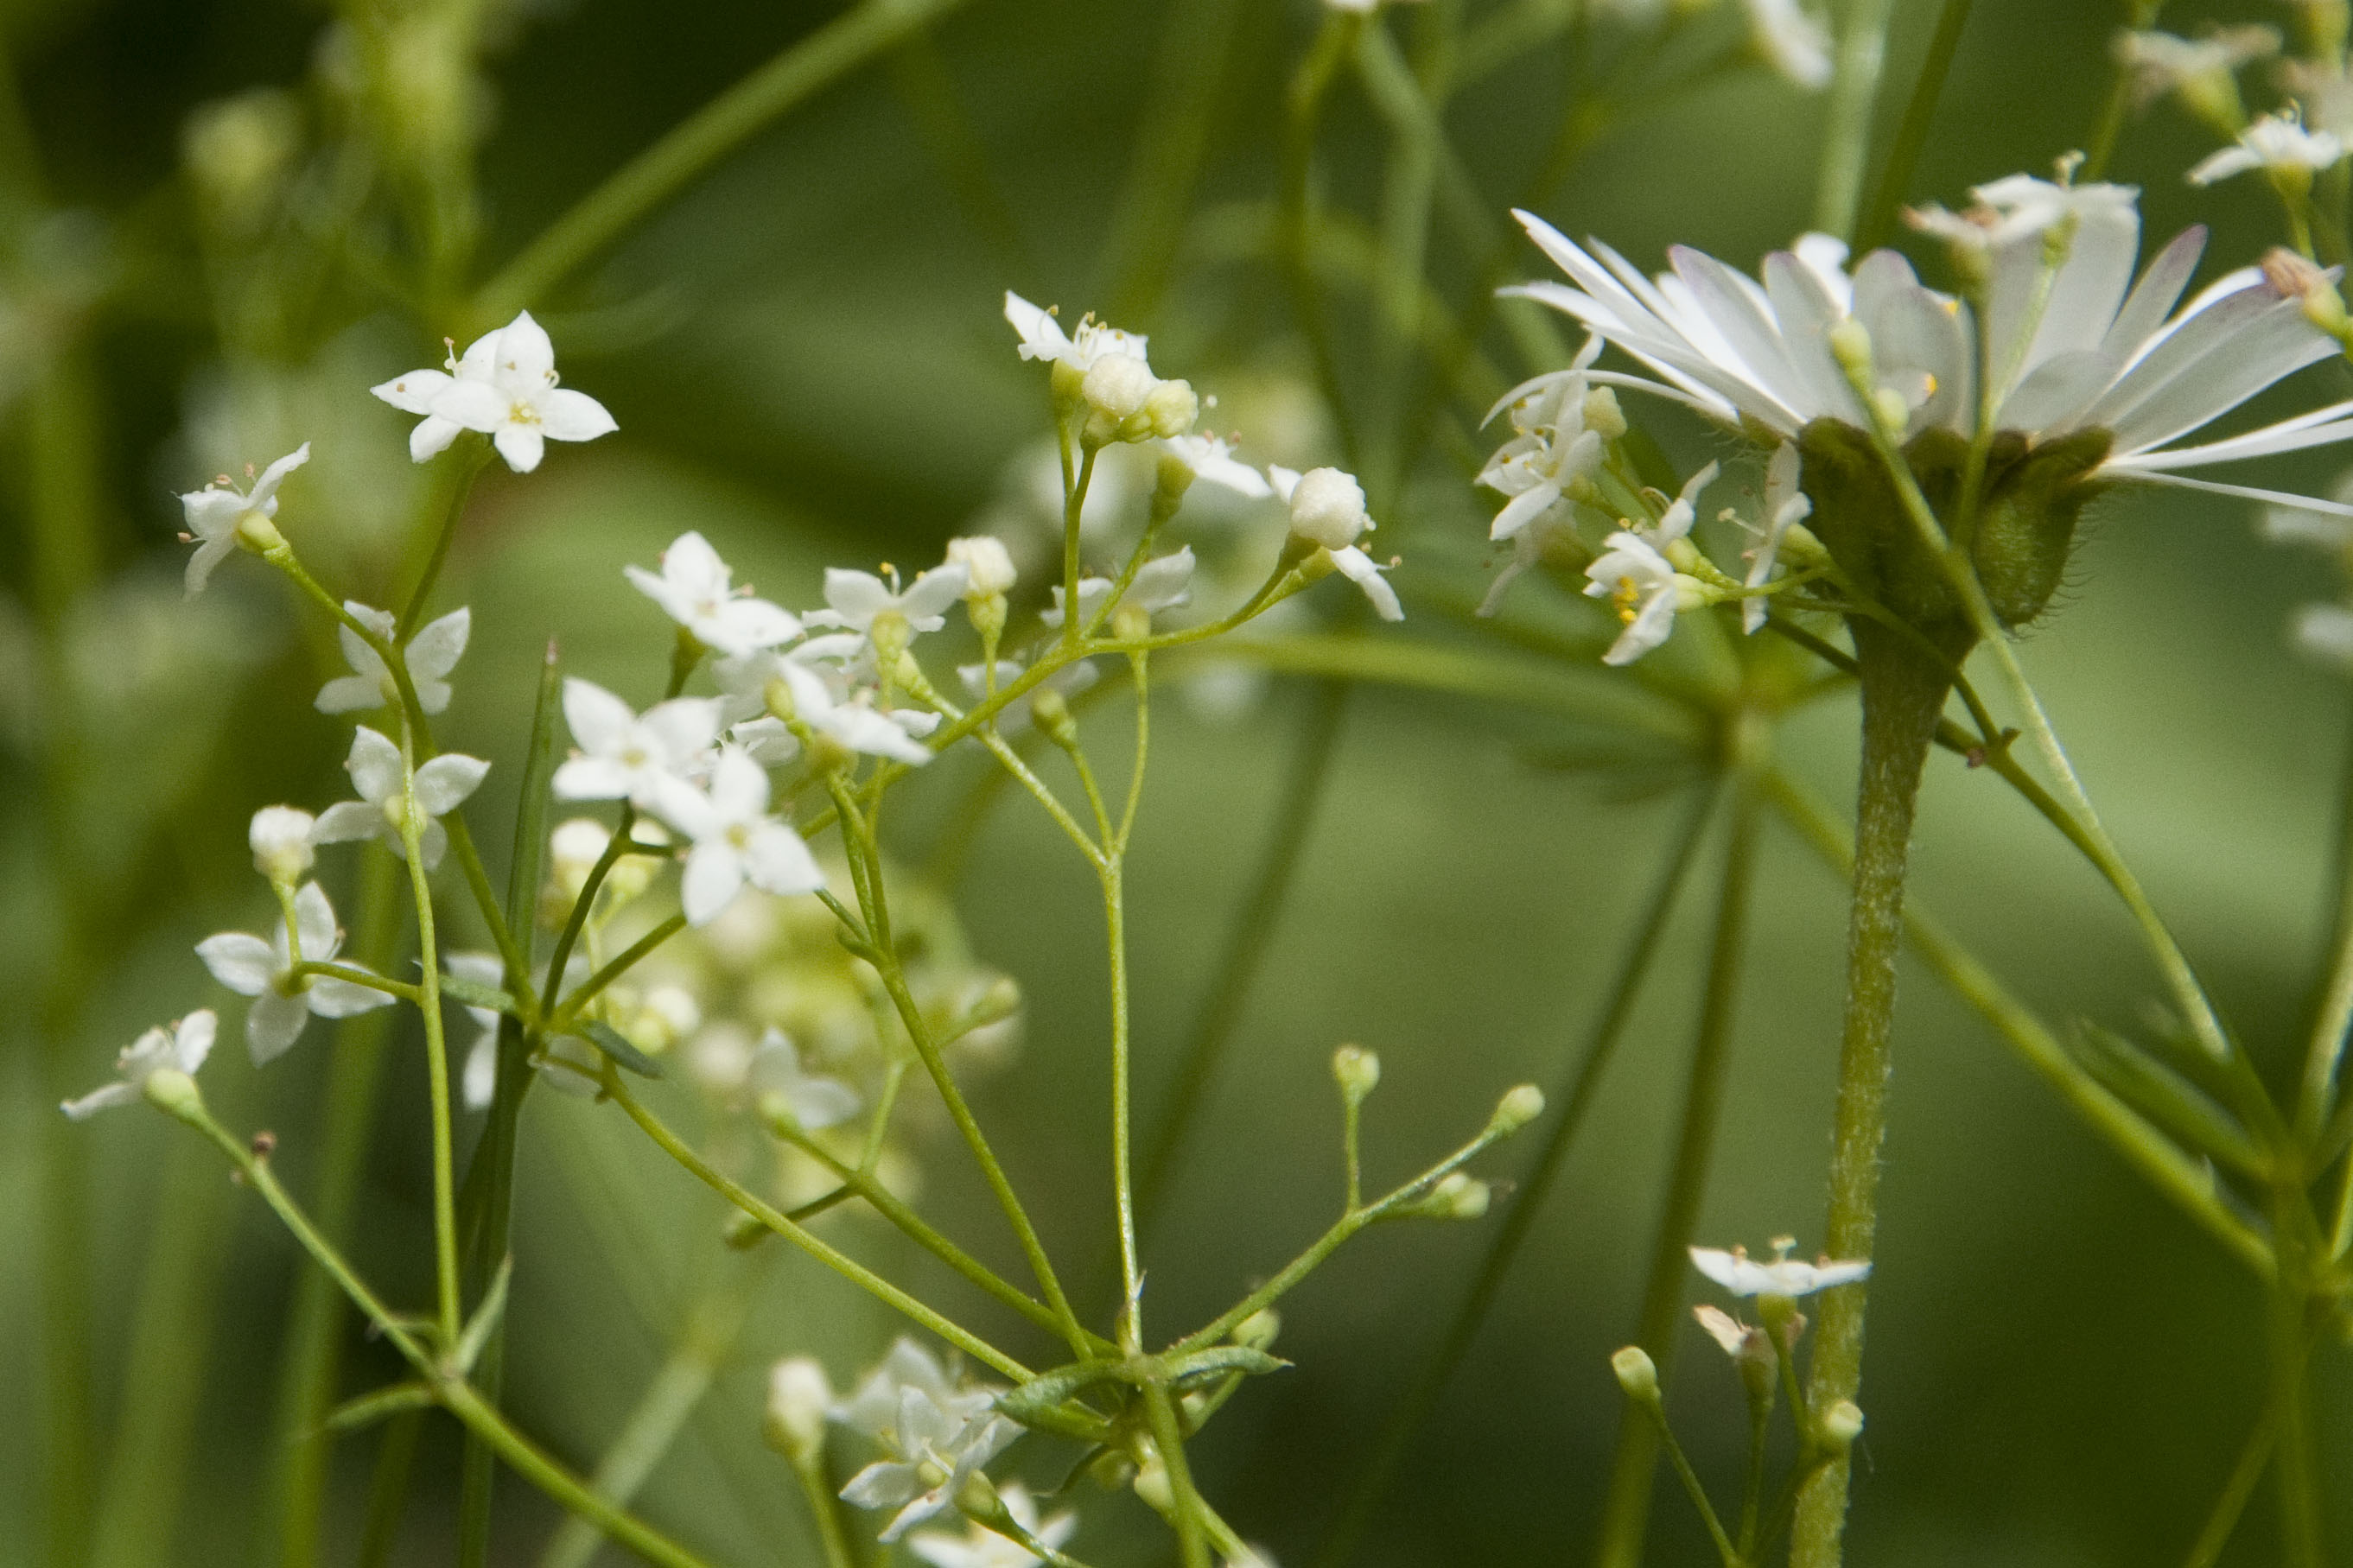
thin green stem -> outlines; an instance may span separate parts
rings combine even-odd
[[[2337,1079],[2353,1020],[2353,737],[2348,737],[2340,782],[2337,850],[2332,871],[2336,899],[2330,915],[2334,956],[2309,1043],[2296,1118],[2297,1131],[2307,1148],[2319,1134],[2337,1100]]]
[[[1640,1409],[1639,1416],[1632,1408],[1627,1413],[1629,1420],[1639,1420],[1650,1429],[1706,1528],[1725,1568],[1742,1568],[1740,1557],[1702,1483],[1669,1425],[1660,1395],[1654,1392],[1648,1396],[1630,1402]]]
[[[1018,1384],[1036,1375],[1026,1367],[811,1234],[802,1226],[714,1169],[638,1100],[616,1071],[608,1069],[604,1081],[605,1091],[671,1159],[752,1218],[955,1347]]]
[[[2185,1560],[2185,1568],[2214,1568],[2233,1533],[2267,1467],[2277,1435],[2277,1411],[2268,1401],[2248,1436],[2222,1489]]]
[[[1415,1433],[1424,1422],[1482,1325],[1538,1216],[1630,1020],[1639,996],[1662,941],[1677,894],[1715,812],[1716,791],[1703,791],[1678,834],[1644,905],[1588,1039],[1566,1081],[1549,1098],[1561,1109],[1504,1216],[1469,1292],[1389,1420],[1342,1507],[1329,1539],[1316,1559],[1317,1568],[1343,1568],[1353,1557]]]
[[[792,1457],[791,1465],[818,1533],[825,1568],[857,1568],[857,1562],[842,1520],[837,1489],[826,1471],[821,1452]]]
[[[1694,1238],[1712,1161],[1735,1027],[1754,870],[1760,801],[1753,777],[1745,771],[1730,780],[1730,816],[1718,908],[1678,1142],[1657,1230],[1635,1340],[1651,1356],[1663,1384],[1671,1373],[1690,1268],[1688,1249]],[[1657,1452],[1655,1429],[1629,1410],[1621,1420],[1594,1560],[1604,1568],[1633,1568],[1641,1562]]]
[[[321,975],[334,978],[421,1005],[422,991],[420,986],[393,980],[354,965],[325,961],[303,961],[293,965],[290,972],[296,977]]]
[[[1166,1387],[1151,1384],[1143,1390],[1143,1398],[1155,1446],[1167,1472],[1183,1568],[1212,1568],[1209,1544],[1203,1529],[1202,1504],[1193,1479],[1185,1449],[1183,1430]]]
[[[1894,8],[1893,0],[1852,0],[1839,37],[1815,208],[1814,228],[1852,241],[1854,237],[1868,157],[1873,113],[1884,62],[1887,32]]]
[[[1864,619],[1851,622],[1861,668],[1862,744],[1849,931],[1847,994],[1834,1119],[1830,1204],[1822,1247],[1835,1258],[1869,1260],[1874,1248],[1881,1146],[1883,1140],[1908,847],[1923,766],[1950,684],[1947,670]],[[1808,1394],[1811,1409],[1854,1398],[1861,1388],[1866,1286],[1860,1281],[1824,1292]],[[1804,1489],[1793,1530],[1791,1568],[1835,1568],[1840,1560],[1850,1459],[1841,1455]]]
[[[797,41],[697,111],[592,190],[476,292],[471,310],[478,322],[493,323],[536,301],[568,274],[597,255],[777,118],[863,64],[892,48],[955,8],[964,0],[862,0],[861,4]]]
[[[1860,253],[1884,246],[1894,237],[1897,215],[1934,122],[1937,105],[1966,29],[1974,0],[1945,0],[1919,75],[1870,204],[1854,237],[1853,248]]]
[[[417,919],[421,979],[418,1001],[426,1033],[432,1139],[434,1238],[440,1343],[445,1349],[457,1343],[463,1321],[455,1198],[454,1146],[448,1056],[439,998],[439,972],[432,895],[425,866],[420,833],[424,817],[415,797],[413,763],[405,769],[404,792],[406,797],[401,827]]]
[[[460,437],[449,496],[443,521],[396,624],[395,642],[404,649],[417,629],[463,516],[475,480],[491,458],[492,449],[483,437],[470,431]]]
[[[555,1033],[579,1022],[584,1009],[617,980],[686,927],[689,921],[683,912],[675,913],[665,919],[595,973],[561,1003],[548,1026]]]
[[[1222,98],[1220,89],[1243,8],[1241,0],[1176,0],[1163,26],[1135,148],[1113,213],[1104,267],[1111,280],[1107,295],[1113,319],[1124,321],[1147,319],[1155,311],[1172,277],[1188,213],[1219,120]]]
[[[1115,1217],[1122,1266],[1122,1307],[1119,1316],[1119,1337],[1127,1350],[1139,1347],[1142,1279],[1133,1182],[1131,1061],[1123,865],[1116,854],[1110,858],[1102,877],[1109,967],[1109,1004],[1111,1011],[1112,1153]]]

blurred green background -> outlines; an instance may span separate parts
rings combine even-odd
[[[162,1118],[122,1113],[70,1131],[54,1111],[146,1025],[223,1005],[206,1093],[230,1125],[278,1132],[299,1193],[322,1121],[323,1032],[256,1075],[233,1036],[235,1005],[189,957],[191,942],[264,918],[241,838],[260,805],[341,795],[344,727],[310,710],[332,647],[249,561],[181,605],[174,492],[310,438],[318,460],[288,489],[306,551],[381,598],[416,481],[368,385],[438,353],[358,264],[282,329],[243,325],[224,302],[259,276],[201,240],[206,220],[179,176],[184,131],[198,105],[262,86],[300,88],[331,20],[298,0],[12,0],[5,34],[29,149],[12,141],[0,419],[6,422],[5,547],[0,547],[0,1566],[44,1556],[45,1410],[81,1385],[44,1328],[44,1259],[71,1259],[83,1285],[91,1416],[88,1500],[141,1479],[146,1544],[108,1536],[100,1560],[267,1562],[271,1407],[295,1261],[282,1232]],[[544,310],[569,383],[613,410],[621,433],[537,473],[485,475],[441,598],[474,606],[476,637],[444,734],[496,761],[480,831],[500,846],[538,647],[559,638],[566,666],[644,700],[663,658],[663,628],[617,574],[697,528],[769,596],[815,604],[819,567],[922,563],[1004,495],[1007,460],[1048,428],[1039,377],[1012,353],[998,296],[1008,286],[1071,314],[1108,300],[1124,262],[1111,240],[1171,32],[1220,10],[1198,0],[973,0],[934,29],[929,52],[867,67],[785,118],[573,280]],[[1854,1560],[1938,1568],[2178,1561],[2260,1401],[2260,1300],[2249,1279],[2100,1148],[1928,975],[1908,974],[1859,1460]],[[1331,786],[1149,1257],[1151,1312],[1173,1330],[1259,1279],[1324,1224],[1338,1204],[1337,1115],[1326,1074],[1344,1040],[1377,1049],[1388,1071],[1369,1111],[1368,1159],[1401,1174],[1474,1129],[1510,1083],[1561,1081],[1684,806],[1649,775],[1559,764],[1589,740],[1468,700],[1364,689],[1349,698]],[[2292,607],[2329,595],[2316,561],[2262,542],[2238,502],[2126,497],[2106,503],[2063,612],[2024,651],[2095,797],[2269,1070],[2287,1068],[2316,963],[2336,778],[2346,741],[2343,679],[2301,662],[2284,633]],[[1620,1403],[1605,1363],[1630,1334],[1694,1024],[1712,897],[1704,854],[1651,994],[1499,1310],[1415,1442],[1362,1563],[1582,1560]],[[607,1110],[542,1094],[526,1113],[508,1402],[524,1428],[582,1467],[596,1457],[722,1265],[718,1205]],[[480,115],[481,258],[495,264],[607,174],[740,75],[836,14],[828,5],[570,0],[498,8]],[[1376,1232],[1284,1308],[1291,1372],[1253,1384],[1197,1446],[1196,1472],[1225,1513],[1288,1564],[1309,1561],[1377,1424],[1453,1307],[1484,1226]],[[993,811],[953,893],[979,955],[1021,980],[1025,1043],[976,1091],[1050,1244],[1082,1274],[1108,1245],[1100,910],[1082,867],[1033,811]],[[1148,802],[1131,877],[1141,1089],[1148,1118],[1263,844],[1297,738],[1319,698],[1278,679],[1239,713],[1162,703]],[[1820,1231],[1843,906],[1836,884],[1788,837],[1770,834],[1704,1239]],[[1634,89],[1620,125],[1577,165],[1543,210],[1563,228],[1602,235],[1644,266],[1685,241],[1746,266],[1810,211],[1820,100],[1757,68],[1656,103]],[[1305,365],[1278,277],[1229,238],[1274,186],[1282,85],[1319,19],[1310,0],[1249,0],[1189,90],[1214,96],[1198,210],[1147,329],[1157,368],[1229,392],[1233,422]],[[2157,988],[2119,910],[1995,780],[1933,762],[1917,855],[1919,897],[2055,1019],[2136,1026]],[[872,1358],[896,1326],[797,1257],[774,1259],[753,1321],[643,1510],[719,1561],[809,1563],[817,1551],[784,1467],[756,1441],[762,1369],[786,1350],[812,1350],[840,1381]],[[2117,5],[1979,0],[1911,193],[1957,205],[1968,185],[2082,143],[2107,92]],[[411,1022],[396,1037],[363,1201],[362,1263],[396,1301],[428,1293],[423,1068]],[[1603,73],[1626,34],[1604,23],[1495,72],[1453,107],[1450,125],[1499,218],[1559,115],[1563,72]],[[1411,619],[1381,635],[1458,640],[1416,591],[1476,597],[1484,504],[1444,438],[1384,515]],[[2179,174],[2209,143],[2169,106],[2134,123],[2114,175],[2143,185],[2150,234],[2216,228],[2207,274],[2250,260],[2274,237],[2254,182],[2192,191]],[[86,479],[98,580],[53,628],[40,617],[28,508]],[[1737,1384],[1720,1361],[1688,1352],[1672,1403],[1699,1464],[1728,1489],[1737,1468]],[[1377,194],[1386,134],[1354,89],[1335,91],[1323,176],[1334,202]],[[1018,1263],[959,1149],[927,1147],[927,1208],[999,1264]],[[448,1560],[455,1428],[433,1426],[396,1561]],[[2317,1408],[2339,1543],[2353,1542],[2353,1386],[2327,1354]],[[1134,1499],[1084,1491],[1081,1552],[1103,1564],[1166,1555]],[[1781,752],[1842,800],[1852,707],[1831,701],[1791,722]],[[373,1438],[337,1448],[325,1562],[350,1562]],[[912,864],[973,775],[955,763],[917,784],[893,847]],[[534,1562],[554,1512],[511,1480],[501,1486],[495,1561]],[[1012,1333],[879,1227],[851,1219],[835,1234]],[[1898,5],[1883,121],[1893,124],[1935,16]],[[1664,1486],[1650,1559],[1700,1563],[1709,1549],[1683,1501]],[[161,1497],[125,1431],[195,1433],[191,1465]],[[81,477],[52,463],[58,401],[85,396],[95,446]],[[167,1319],[142,1321],[142,1289],[174,1269],[189,1286]],[[355,1392],[394,1369],[383,1347],[353,1342],[344,1372]],[[1432,268],[1459,295],[1474,259],[1441,227]],[[1677,456],[1702,460],[1708,438],[1638,410]],[[2345,395],[2341,367],[2283,395],[2282,409]],[[2259,1507],[2227,1562],[2269,1561]],[[1338,460],[1311,418],[1294,460]],[[1060,1457],[1026,1451],[1013,1468],[1050,1484]],[[78,939],[59,912],[69,890],[98,922]],[[1383,19],[1410,46],[1431,14]],[[2279,466],[2316,487],[2327,458]],[[1487,1173],[1508,1178],[1526,1150],[1505,1147]]]

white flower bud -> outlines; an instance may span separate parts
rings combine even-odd
[[[1423,1202],[1422,1212],[1430,1218],[1468,1221],[1482,1218],[1487,1213],[1492,1198],[1490,1184],[1459,1172],[1451,1173],[1440,1180]]]
[[[1335,1050],[1332,1062],[1332,1070],[1345,1101],[1352,1106],[1361,1104],[1377,1085],[1382,1070],[1377,1054],[1356,1046],[1344,1045]]]
[[[948,563],[966,567],[967,585],[965,597],[969,601],[1009,592],[1018,579],[1016,567],[1007,545],[995,536],[983,535],[951,539],[946,545],[945,558]]]
[[[1277,1339],[1281,1325],[1280,1316],[1273,1308],[1262,1308],[1247,1318],[1234,1329],[1229,1338],[1235,1344],[1263,1352],[1269,1350]]]
[[[1503,1097],[1491,1119],[1489,1131],[1500,1136],[1507,1136],[1519,1131],[1542,1114],[1546,1102],[1543,1092],[1534,1084],[1522,1084],[1512,1089]]]
[[[576,900],[609,842],[611,833],[595,819],[582,817],[565,821],[551,833],[549,843],[550,874],[566,906]]]
[[[1610,1359],[1611,1367],[1628,1397],[1640,1401],[1651,1401],[1658,1397],[1659,1388],[1656,1366],[1651,1356],[1639,1346],[1629,1345],[1615,1352]]]
[[[1604,386],[1590,389],[1585,395],[1581,410],[1585,428],[1599,434],[1605,441],[1618,440],[1627,433],[1629,425],[1612,388]]]
[[[1166,1515],[1176,1507],[1173,1487],[1166,1464],[1155,1447],[1147,1449],[1131,1483],[1137,1496],[1157,1511]]]
[[[1821,1436],[1833,1447],[1841,1450],[1850,1447],[1863,1429],[1864,1415],[1852,1402],[1841,1400],[1834,1404],[1823,1414],[1820,1423]]]
[[[812,1358],[802,1356],[781,1360],[771,1368],[764,1431],[769,1445],[798,1462],[812,1460],[822,1447],[827,1412],[834,1399],[823,1367]]]
[[[1200,414],[1199,399],[1187,382],[1181,379],[1161,380],[1145,400],[1141,412],[1150,423],[1152,436],[1165,439],[1184,435],[1191,431]]]
[[[274,885],[290,887],[298,884],[313,865],[315,857],[311,835],[316,820],[309,812],[283,805],[260,808],[251,819],[248,838],[257,869]]]
[[[1346,548],[1371,525],[1363,489],[1354,478],[1342,470],[1327,467],[1310,470],[1300,478],[1291,498],[1291,530],[1303,539],[1333,550]]]
[[[1091,409],[1114,426],[1141,412],[1158,384],[1146,362],[1131,354],[1114,353],[1099,357],[1084,374],[1080,393]]]

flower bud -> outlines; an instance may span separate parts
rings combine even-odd
[[[986,1521],[1014,1522],[994,1484],[982,1470],[976,1468],[967,1473],[953,1500],[957,1510],[969,1517]]]
[[[788,725],[797,719],[797,709],[790,684],[780,676],[772,676],[762,687],[763,704],[767,714]]]
[[[1332,1059],[1332,1069],[1345,1100],[1351,1107],[1361,1105],[1377,1085],[1381,1072],[1379,1058],[1374,1053],[1354,1045],[1344,1045],[1336,1049]]]
[[[1829,344],[1838,363],[1850,381],[1869,385],[1874,379],[1873,342],[1869,331],[1859,320],[1848,316],[1828,332]]]
[[[803,1356],[780,1360],[771,1368],[763,1434],[770,1446],[799,1464],[813,1461],[822,1447],[827,1412],[834,1398],[824,1368],[813,1358]]]
[[[1157,1511],[1166,1515],[1175,1506],[1173,1488],[1166,1464],[1155,1447],[1147,1447],[1131,1483],[1138,1497]]]
[[[889,671],[895,675],[900,658],[906,653],[913,636],[913,630],[905,616],[894,610],[884,610],[873,616],[867,630],[878,670]]]
[[[1084,374],[1080,394],[1092,411],[1109,426],[1115,426],[1142,411],[1158,384],[1146,363],[1134,355],[1115,353],[1099,357]]]
[[[1114,640],[1126,643],[1138,642],[1149,637],[1152,630],[1151,611],[1139,605],[1123,602],[1113,609],[1110,621],[1110,630]]]
[[[1276,1341],[1281,1326],[1281,1318],[1273,1308],[1263,1308],[1243,1320],[1232,1331],[1230,1338],[1234,1344],[1262,1352],[1268,1351]]]
[[[2343,298],[2325,270],[2297,253],[2276,247],[2263,258],[2261,268],[2268,284],[2282,298],[2299,298],[2306,320],[2316,329],[2345,343],[2352,334]]]
[[[286,548],[284,539],[269,516],[257,509],[247,510],[239,516],[234,533],[240,547],[255,554],[265,555]]]
[[[1488,1131],[1493,1136],[1509,1136],[1524,1128],[1543,1113],[1546,1102],[1545,1094],[1534,1084],[1522,1084],[1509,1090],[1499,1102],[1490,1121]]]
[[[984,1027],[1010,1017],[1021,1009],[1023,999],[1018,983],[1009,975],[999,975],[988,984],[972,1003],[966,1016],[966,1026],[971,1028]]]
[[[1299,479],[1291,497],[1290,522],[1293,534],[1332,550],[1345,549],[1373,524],[1366,512],[1366,495],[1354,476],[1329,467],[1310,470]]]
[[[1078,734],[1066,700],[1060,693],[1050,687],[1042,685],[1034,690],[1029,700],[1031,716],[1039,731],[1057,745],[1068,751],[1077,745]]]
[[[1165,523],[1176,513],[1198,475],[1191,464],[1172,453],[1164,453],[1156,465],[1155,490],[1150,504],[1151,519],[1155,525]]]
[[[1638,1345],[1629,1345],[1616,1352],[1610,1358],[1611,1368],[1628,1397],[1641,1402],[1653,1402],[1660,1396],[1657,1372],[1653,1359]]]
[[[1820,1436],[1831,1447],[1840,1451],[1849,1449],[1863,1429],[1864,1418],[1858,1406],[1850,1401],[1841,1400],[1831,1405],[1821,1416],[1820,1426]]]
[[[1604,386],[1592,389],[1586,394],[1582,406],[1582,416],[1585,428],[1599,434],[1605,441],[1618,440],[1627,433],[1629,426],[1612,388]]]
[[[275,886],[294,887],[313,866],[316,856],[311,836],[316,821],[311,814],[293,807],[281,805],[260,808],[251,819],[248,838],[257,869]]]
[[[1115,1490],[1128,1486],[1137,1479],[1139,1473],[1134,1458],[1117,1447],[1110,1447],[1097,1455],[1086,1467],[1088,1475],[1099,1486],[1108,1490]]]
[[[1008,549],[999,538],[985,535],[950,539],[946,546],[945,558],[949,563],[965,565],[967,574],[967,587],[964,597],[970,603],[1007,594],[1016,584],[1018,575]]]
[[[1141,411],[1149,423],[1152,436],[1166,439],[1188,433],[1198,419],[1200,408],[1199,399],[1187,382],[1180,378],[1160,381],[1145,400]]]
[[[1488,1184],[1457,1171],[1440,1179],[1418,1207],[1423,1215],[1431,1219],[1470,1221],[1483,1217],[1491,1205],[1492,1189]]]

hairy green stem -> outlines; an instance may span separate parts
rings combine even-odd
[[[1753,778],[1743,774],[1730,781],[1732,798],[1720,897],[1677,1148],[1653,1245],[1635,1341],[1651,1355],[1662,1384],[1671,1373],[1690,1266],[1688,1248],[1694,1240],[1712,1163],[1735,1026],[1755,866],[1759,800]],[[1603,1568],[1636,1568],[1641,1560],[1658,1449],[1657,1426],[1630,1408],[1623,1414],[1606,1493],[1595,1562]]]
[[[1675,898],[1714,814],[1716,792],[1710,788],[1695,802],[1647,900],[1588,1039],[1572,1072],[1550,1098],[1560,1106],[1556,1121],[1514,1194],[1467,1296],[1390,1418],[1337,1515],[1331,1535],[1316,1559],[1317,1568],[1340,1568],[1352,1560],[1408,1447],[1482,1327],[1537,1218],[1630,1019],[1671,916]]]
[[[1848,973],[1824,1249],[1840,1259],[1870,1260],[1875,1241],[1881,1146],[1883,1139],[1908,848],[1923,769],[1950,683],[1949,668],[1860,617],[1851,624],[1861,667],[1862,742],[1848,948]],[[1809,1405],[1817,1411],[1856,1397],[1861,1386],[1866,1286],[1858,1281],[1824,1293],[1810,1380]],[[1840,1560],[1852,1459],[1841,1454],[1810,1481],[1799,1499],[1792,1536],[1791,1568],[1835,1568]]]

